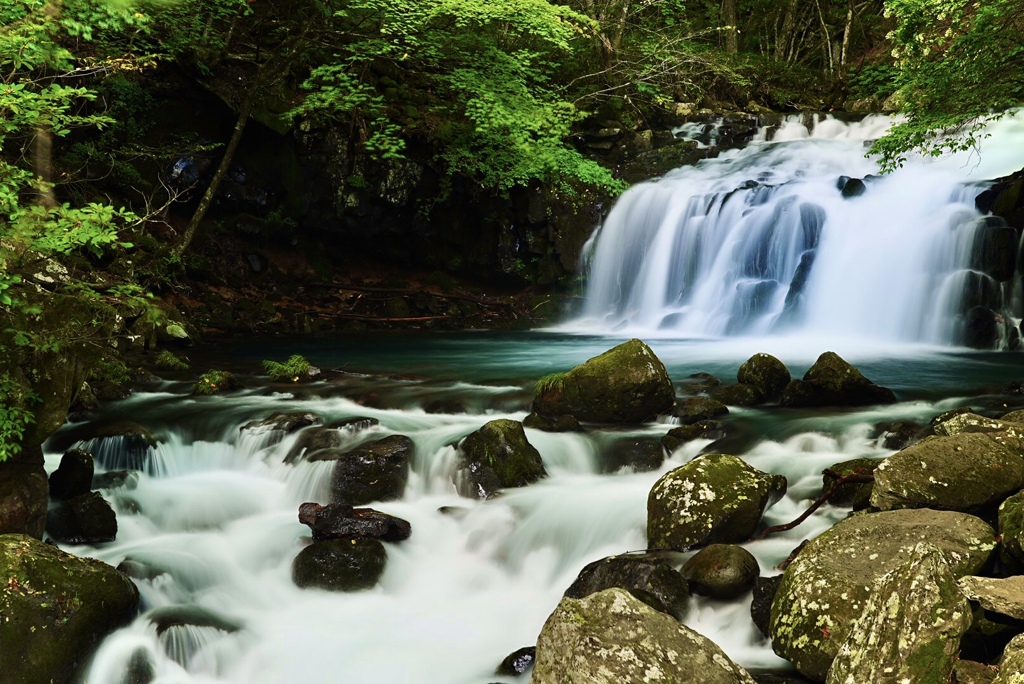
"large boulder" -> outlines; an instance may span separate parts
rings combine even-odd
[[[351,450],[333,449],[320,450],[310,457],[310,461],[335,461],[331,482],[331,502],[358,505],[401,498],[408,480],[410,462],[414,448],[412,440],[402,435],[392,435]]]
[[[956,581],[941,553],[922,543],[915,550],[910,560],[883,576],[876,582],[860,616],[855,620],[827,675],[827,684],[901,684],[908,681],[917,684],[948,684],[959,651],[960,639],[971,625],[972,617],[970,607],[958,589]]]
[[[936,548],[955,578],[975,573],[985,565],[995,546],[995,532],[979,518],[959,512],[910,509],[857,515],[843,520],[807,544],[787,568],[772,605],[770,628],[773,648],[777,654],[791,661],[803,674],[816,681],[824,681],[830,665],[849,634],[853,623],[863,612],[874,585],[886,572],[912,560],[918,543],[925,542]]]
[[[729,413],[728,407],[722,402],[713,398],[701,396],[686,399],[677,405],[673,410],[673,414],[683,426],[715,419],[725,415]]]
[[[387,555],[382,543],[374,539],[336,539],[316,542],[304,548],[295,558],[292,569],[293,582],[300,588],[316,588],[331,591],[356,591],[371,588],[377,584],[386,567]]]
[[[1000,501],[1024,487],[1024,458],[985,433],[965,432],[949,436],[928,438],[897,453],[885,460],[874,471],[875,481],[871,495],[871,505],[882,510],[901,508],[931,508],[965,511],[973,511]]]
[[[139,593],[132,581],[107,564],[95,560],[76,557],[25,535],[11,534],[0,536],[0,642],[0,681],[22,684],[70,684],[76,681],[99,641],[112,631],[130,622],[136,614],[139,606]]]
[[[682,619],[686,612],[690,597],[688,584],[681,574],[671,565],[670,560],[664,553],[645,553],[609,557],[592,562],[583,568],[574,582],[564,593],[565,597],[579,599],[610,588],[624,589],[644,603],[677,619]]]
[[[569,414],[582,421],[601,423],[636,423],[649,420],[671,408],[674,401],[674,392],[667,372],[662,362],[646,344],[637,339],[632,339],[558,376],[551,376],[538,383],[533,404],[533,411],[541,415],[554,417]]]
[[[964,411],[954,411],[941,414],[932,421],[930,426],[935,435],[950,436],[966,432],[1004,433],[1008,437],[1018,439],[1024,439],[1024,426],[1015,420],[1008,420],[1006,415],[998,420],[979,415],[968,409]]]
[[[538,638],[536,664],[531,681],[535,684],[644,684],[690,682],[705,684],[754,684],[753,678],[743,669],[731,661],[717,645],[665,614],[651,608],[624,590],[612,588],[581,599],[564,598],[545,623]]]
[[[793,380],[784,388],[781,405],[793,407],[843,406],[856,406],[894,403],[896,399],[893,392],[872,382],[862,375],[860,371],[833,352],[824,352],[805,374],[802,380]]]
[[[1024,633],[1016,636],[1008,643],[1000,660],[998,673],[991,684],[1024,684]]]
[[[968,576],[960,578],[959,585],[961,592],[970,600],[978,603],[984,610],[1018,620],[1024,620],[1024,574],[1001,579],[975,576]]]
[[[850,506],[855,510],[861,510],[870,506],[870,499],[873,486],[872,482],[848,482],[837,487],[828,498],[829,503],[839,506]],[[880,459],[857,458],[835,464],[826,470],[841,477],[852,475],[871,475],[882,462]],[[826,471],[822,476],[823,492],[833,486],[838,481]]]
[[[737,457],[723,454],[710,454],[698,458],[665,474],[652,488],[648,497],[648,548],[684,550],[698,545],[739,542],[749,539],[756,529],[766,508],[786,492],[786,480],[783,476],[765,473],[750,466]]]
[[[94,472],[93,455],[80,449],[71,449],[64,454],[58,467],[50,476],[49,480],[50,496],[51,500],[61,500],[68,499],[88,493],[91,489]]]
[[[777,358],[765,353],[757,353],[741,365],[737,373],[738,382],[755,387],[767,401],[777,401],[782,398],[783,391],[792,378],[788,368]]]
[[[760,568],[756,559],[749,551],[737,545],[729,544],[712,544],[701,550],[684,564],[681,571],[695,593],[723,600],[733,599],[752,589],[759,575]]]
[[[459,446],[459,469],[456,476],[456,486],[461,496],[484,499],[505,488],[526,486],[547,475],[540,454],[527,439],[522,423],[507,419],[498,419],[489,422],[465,438]]]
[[[91,492],[60,503],[48,512],[46,529],[49,535],[58,542],[72,544],[95,544],[113,541],[117,533],[117,522],[115,513],[105,499],[98,492]]]

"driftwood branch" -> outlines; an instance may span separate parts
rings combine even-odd
[[[751,541],[761,540],[770,535],[776,533],[791,530],[803,522],[829,499],[842,485],[857,483],[867,483],[874,482],[874,475],[870,472],[855,472],[845,475],[840,475],[830,469],[825,469],[823,473],[835,479],[834,483],[823,492],[806,511],[793,521],[785,524],[769,527],[752,537]]]

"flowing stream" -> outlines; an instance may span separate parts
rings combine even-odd
[[[757,468],[787,476],[789,493],[766,513],[766,525],[791,521],[819,494],[821,468],[856,457],[885,457],[874,426],[891,420],[921,421],[964,402],[980,408],[1009,404],[998,389],[1024,375],[1016,355],[952,349],[959,272],[977,214],[970,203],[977,181],[1010,170],[1001,148],[972,162],[954,159],[871,180],[863,196],[844,199],[835,186],[840,175],[863,178],[873,172],[862,142],[888,123],[872,120],[853,126],[825,121],[810,131],[790,121],[774,138],[629,191],[593,239],[586,311],[562,332],[446,334],[404,333],[229,342],[193,355],[195,367],[255,372],[261,359],[300,353],[330,372],[325,381],[299,386],[270,384],[266,378],[247,378],[249,389],[226,396],[191,397],[188,381],[160,380],[103,409],[94,422],[130,420],[151,429],[160,443],[140,453],[115,442],[93,443],[99,471],[131,466],[141,469],[137,481],[103,493],[118,513],[118,540],[99,547],[69,547],[76,553],[135,568],[144,608],[138,619],[103,642],[85,677],[90,684],[119,684],[136,665],[147,660],[158,684],[325,682],[457,684],[511,681],[492,674],[505,655],[534,642],[545,620],[583,566],[604,556],[645,548],[647,492],[661,475],[695,457],[709,442],[693,441],[671,454],[657,472],[601,472],[602,457],[612,439],[630,435],[659,437],[672,427],[668,422],[575,434],[526,431],[545,461],[549,478],[485,502],[460,498],[452,485],[456,442],[494,417],[524,418],[537,377],[574,366],[636,333],[648,340],[677,383],[702,370],[731,381],[740,363],[756,351],[775,354],[799,377],[825,349],[835,350],[900,397],[896,406],[836,411],[732,409],[735,452]],[[357,417],[374,418],[380,425],[350,434],[351,446],[391,434],[407,434],[416,444],[411,476],[403,499],[371,506],[411,521],[412,538],[387,546],[388,566],[377,588],[352,594],[300,589],[291,580],[291,563],[310,535],[296,515],[302,502],[327,503],[332,463],[283,463],[297,436],[239,429],[277,411],[313,411],[329,421]],[[717,642],[733,659],[753,671],[786,669],[749,619],[750,596],[729,603],[696,598],[684,622]],[[746,546],[769,576],[797,545],[845,516],[849,510],[825,506],[801,527]],[[52,471],[83,426],[67,425],[47,446],[47,468]],[[154,615],[184,605],[207,618],[158,630]],[[815,253],[798,293],[789,295],[808,252]],[[438,402],[461,407],[456,413],[428,413],[424,408]],[[1024,126],[1018,117],[1000,124],[1016,136]]]

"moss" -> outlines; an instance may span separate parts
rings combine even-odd
[[[546,375],[537,380],[535,384],[535,391],[539,393],[560,392],[560,385],[562,380],[566,374],[563,372],[559,372]]]
[[[214,395],[222,392],[239,389],[241,384],[233,374],[229,372],[217,370],[209,370],[200,377],[193,386],[192,394],[203,396]]]
[[[154,362],[155,367],[170,370],[186,370],[191,367],[187,358],[179,357],[168,350],[163,350],[157,356]]]
[[[308,360],[304,357],[296,354],[291,356],[283,363],[276,362],[271,360],[264,360],[262,363],[264,370],[270,378],[276,382],[298,382],[309,377],[312,366]]]

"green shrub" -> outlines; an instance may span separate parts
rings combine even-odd
[[[271,379],[277,382],[297,382],[308,377],[312,367],[309,361],[304,357],[300,355],[292,355],[283,363],[276,362],[271,360],[264,360],[262,363],[264,370]]]
[[[237,389],[241,386],[236,377],[230,372],[215,370],[210,370],[202,375],[193,386],[193,394],[203,396],[214,395],[226,391]]]
[[[191,367],[189,361],[185,358],[179,357],[168,350],[163,350],[157,356],[154,363],[157,367],[170,370],[186,370]]]

